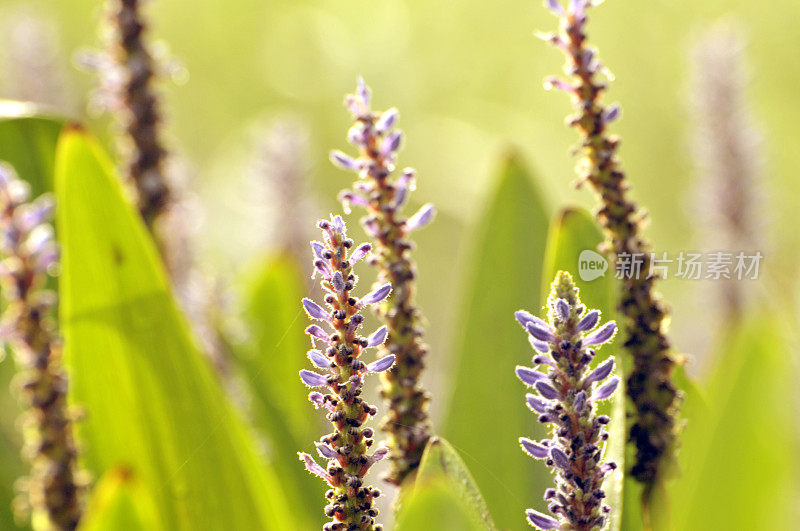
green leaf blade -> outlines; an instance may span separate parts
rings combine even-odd
[[[96,474],[122,464],[131,468],[155,499],[160,519],[166,529],[226,528],[247,529],[294,529],[275,476],[256,454],[250,435],[227,403],[226,397],[203,359],[171,295],[157,253],[134,209],[125,200],[109,161],[98,147],[83,131],[69,130],[60,138],[56,161],[56,190],[59,207],[57,220],[63,254],[61,321],[66,344],[65,359],[71,378],[71,401],[88,411],[87,418],[79,425],[86,466]]]
[[[528,361],[530,348],[513,315],[513,311],[524,308],[536,311],[540,300],[540,287],[548,217],[545,204],[527,171],[515,155],[507,158],[501,170],[495,191],[477,232],[472,260],[473,268],[463,292],[464,311],[456,333],[456,352],[451,403],[445,417],[442,434],[460,450],[467,460],[499,528],[526,529],[524,509],[540,502],[542,486],[549,481],[549,473],[518,449],[518,437],[543,435],[543,431],[524,404],[524,388],[514,376],[514,366]],[[498,422],[498,408],[502,409],[502,422]]]

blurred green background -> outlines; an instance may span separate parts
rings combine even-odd
[[[470,235],[485,206],[499,157],[513,144],[536,173],[551,214],[568,204],[592,207],[592,194],[572,189],[574,161],[567,152],[577,139],[562,123],[570,108],[566,97],[542,90],[542,78],[561,71],[562,56],[533,36],[533,29],[552,30],[556,23],[537,0],[454,1],[380,0],[259,1],[253,0],[154,0],[147,5],[153,38],[167,43],[167,55],[182,65],[176,83],[163,83],[170,145],[186,167],[203,212],[200,241],[202,259],[226,279],[238,275],[248,260],[268,250],[261,235],[293,216],[252,191],[260,136],[276,118],[291,117],[308,133],[309,192],[314,204],[298,218],[310,228],[317,216],[341,210],[335,196],[351,179],[326,161],[329,148],[346,148],[345,136],[350,120],[341,102],[361,74],[372,88],[376,109],[398,106],[406,139],[399,163],[419,170],[415,202],[435,202],[440,214],[433,226],[418,235],[419,301],[429,323],[427,336],[432,348],[427,386],[434,391],[434,422],[450,400],[448,382]],[[698,34],[721,18],[735,25],[747,39],[746,57],[751,77],[746,93],[763,137],[763,270],[784,299],[794,299],[800,243],[799,179],[800,107],[797,103],[800,4],[787,0],[764,2],[708,0],[611,0],[591,13],[590,38],[616,76],[607,98],[623,103],[623,118],[614,128],[623,137],[622,155],[636,198],[652,215],[648,232],[658,251],[713,250],[714,242],[699,238],[696,192],[697,173],[691,158],[692,123],[689,109],[688,50]],[[74,67],[76,54],[99,46],[98,22],[102,17],[100,0],[0,1],[0,97],[21,98],[14,55],[41,48],[46,56],[35,88],[59,87],[59,97],[48,102],[75,117],[89,120],[96,134],[108,136],[107,117],[85,116],[93,76]],[[715,324],[701,297],[702,283],[671,279],[661,284],[666,299],[674,309],[671,330],[677,348],[702,359],[713,340]]]

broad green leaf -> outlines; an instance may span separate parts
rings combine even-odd
[[[456,450],[444,439],[434,436],[428,442],[417,473],[402,489],[397,517],[400,523],[412,519],[406,513],[422,515],[422,507],[428,507],[430,497],[438,498],[440,487],[447,491],[448,495],[440,501],[438,508],[432,506],[433,511],[427,516],[429,523],[428,528],[435,529],[448,528],[448,519],[452,513],[458,514],[458,519],[468,523],[464,528],[497,531],[484,499],[472,475]],[[410,526],[406,529],[415,529]],[[449,506],[446,510],[445,503]]]
[[[57,117],[52,113],[33,104],[6,100],[0,100],[0,160],[10,163],[21,177],[31,184],[33,196],[37,196],[44,192],[53,190],[53,174],[56,143],[65,120]]]
[[[129,466],[156,502],[159,520],[166,529],[297,529],[273,471],[257,456],[250,433],[228,404],[225,395],[197,347],[171,295],[156,250],[134,208],[124,200],[120,184],[113,174],[111,162],[92,139],[81,131],[69,130],[60,138],[56,159],[56,193],[59,206],[57,220],[63,255],[61,285],[61,323],[66,345],[65,360],[71,375],[71,401],[87,411],[87,418],[79,425],[86,467],[97,476],[118,465]]]
[[[707,406],[686,410],[686,423],[679,455],[683,475],[668,486],[674,530],[715,529],[750,529],[757,530],[790,529],[795,527],[791,512],[779,509],[791,506],[792,500],[796,499],[798,455],[797,435],[790,421],[796,417],[796,367],[788,358],[789,337],[779,319],[769,315],[744,323],[732,331],[720,350],[706,386]]]
[[[499,528],[526,529],[524,510],[533,505],[542,505],[540,487],[549,477],[548,471],[518,450],[518,438],[523,435],[540,435],[544,432],[524,403],[524,388],[514,376],[514,366],[528,361],[530,348],[524,333],[515,321],[513,312],[521,308],[536,310],[540,300],[542,264],[548,220],[545,205],[529,174],[517,157],[511,155],[503,163],[495,189],[480,223],[469,260],[473,266],[463,291],[462,314],[454,337],[456,348],[452,373],[453,393],[444,420],[442,433],[461,453],[467,461]]]
[[[304,281],[299,267],[289,255],[281,255],[260,260],[245,273],[240,290],[244,308],[243,316],[248,333],[246,340],[233,346],[234,360],[252,395],[249,408],[255,426],[267,439],[276,472],[285,480],[286,491],[313,501],[296,508],[296,514],[303,514],[308,521],[321,528],[325,518],[322,509],[326,484],[318,478],[309,474],[297,458],[297,451],[311,452],[314,442],[330,430],[330,425],[324,426],[324,414],[315,410],[307,398],[309,390],[299,380],[298,372],[309,364],[306,354],[310,343],[303,331],[308,322],[300,302],[304,294]]]
[[[617,287],[613,270],[607,269],[603,275],[596,277],[586,275],[584,280],[581,271],[590,273],[594,271],[579,263],[582,252],[587,250],[595,252],[603,238],[602,234],[593,217],[585,209],[567,208],[560,212],[552,222],[548,238],[542,282],[541,306],[546,306],[550,285],[560,269],[570,273],[579,289],[581,301],[589,308],[601,310],[601,321],[617,320],[615,297]],[[605,449],[605,457],[616,462],[619,468],[605,480],[606,501],[613,509],[610,519],[609,530],[619,530],[622,522],[623,508],[623,477],[626,435],[625,394],[624,385],[620,385],[612,400],[604,402],[600,407],[600,413],[609,415],[613,421],[608,425],[609,440]],[[616,374],[622,376],[622,360],[626,357],[622,351],[620,337],[598,351],[597,364],[612,355],[616,358]],[[603,260],[599,255],[595,259]]]
[[[94,488],[84,516],[79,527],[80,531],[105,531],[109,530],[130,531],[145,531],[164,527],[158,522],[158,515],[155,503],[151,496],[129,468],[117,467],[110,470],[105,474]]]
[[[399,514],[395,529],[401,531],[440,530],[479,531],[485,531],[487,527],[474,519],[469,508],[456,494],[452,489],[452,485],[446,479],[440,478],[434,481],[419,487],[406,503],[403,509]]]

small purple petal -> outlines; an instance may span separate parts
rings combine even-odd
[[[314,270],[312,273],[312,278],[315,278],[316,273],[321,273],[322,277],[329,280],[331,276],[331,270],[329,265],[327,261],[321,259],[314,262]]]
[[[581,390],[574,396],[573,406],[576,412],[581,413],[584,409],[586,405],[587,396],[585,391]]]
[[[391,108],[384,112],[375,124],[375,128],[379,133],[383,133],[392,128],[396,122],[398,117],[398,110],[395,108]]]
[[[611,321],[596,331],[586,336],[583,340],[583,346],[601,345],[611,340],[616,332],[616,325],[614,321]]]
[[[313,404],[315,408],[325,407],[330,410],[333,410],[333,406],[331,404],[324,401],[324,395],[316,391],[312,391],[314,392],[309,393],[308,397],[309,401]]]
[[[386,325],[384,325],[377,329],[373,334],[368,337],[367,344],[368,347],[373,347],[381,345],[384,343],[388,334],[388,329]]]
[[[368,469],[377,462],[385,458],[389,453],[389,448],[382,446],[375,450],[373,454],[367,458],[367,461],[364,466]]]
[[[336,215],[331,217],[331,225],[335,232],[339,234],[344,235],[345,229],[345,223],[343,219],[340,215]]]
[[[325,247],[321,242],[317,241],[311,241],[310,244],[312,251],[317,259],[324,259],[323,254]]]
[[[546,324],[543,326],[535,322],[531,322],[526,325],[526,329],[529,334],[535,338],[539,340],[544,342],[551,343],[555,341],[555,336],[552,327]]]
[[[537,351],[542,353],[546,353],[550,352],[550,347],[548,343],[539,340],[530,335],[528,335],[529,342],[533,348]]]
[[[552,12],[558,16],[563,16],[565,13],[562,6],[558,0],[545,0],[545,6]]]
[[[536,388],[543,397],[550,400],[560,398],[559,393],[549,384],[544,381],[539,380],[534,384]]]
[[[597,310],[592,310],[583,317],[579,322],[575,328],[575,332],[581,332],[590,330],[594,328],[598,322],[600,317],[600,312]]]
[[[331,320],[327,312],[313,301],[307,298],[302,299],[302,304],[304,309],[310,318],[328,321]]]
[[[558,527],[558,521],[544,514],[532,509],[526,509],[526,515],[530,523],[537,528],[545,531],[555,529]]]
[[[526,402],[529,408],[533,411],[543,414],[547,412],[547,408],[551,405],[549,403],[536,396],[532,394],[528,393],[526,396]]]
[[[613,122],[619,118],[621,111],[619,104],[615,103],[604,110],[602,118],[605,123],[609,123]]]
[[[546,375],[531,368],[523,366],[518,366],[515,368],[515,372],[518,378],[524,383],[530,386],[534,386],[536,382],[546,378]]]
[[[318,442],[315,442],[315,445],[319,454],[322,458],[329,459],[334,459],[337,457],[337,453],[329,446],[326,444]]]
[[[359,206],[365,207],[369,205],[369,201],[364,197],[351,191],[344,191],[339,194],[338,198],[341,202],[349,204],[353,204]]]
[[[411,231],[419,229],[429,224],[432,220],[436,211],[434,205],[430,203],[424,205],[413,215],[405,222],[405,227],[406,231]]]
[[[351,255],[349,259],[350,265],[357,263],[369,254],[372,248],[369,243],[364,243],[355,249]]]
[[[371,91],[364,81],[363,77],[359,77],[357,84],[357,91],[356,93],[358,97],[365,106],[368,106],[370,102],[370,95]]]
[[[573,92],[575,89],[575,87],[566,81],[555,77],[547,77],[544,82],[544,90],[552,90],[554,89],[559,90],[566,92]]]
[[[300,452],[298,455],[301,461],[303,461],[307,470],[311,473],[320,477],[330,483],[333,483],[333,479],[327,472],[327,471],[318,464],[316,462],[313,457],[308,454]]]
[[[330,337],[323,329],[316,325],[311,325],[305,329],[305,333],[315,338],[319,339],[328,343],[330,343]]]
[[[546,323],[542,320],[534,316],[528,312],[523,310],[519,310],[514,313],[515,317],[522,327],[525,329],[529,323],[535,323],[545,325]]]
[[[620,381],[619,377],[614,377],[606,383],[595,390],[592,396],[592,400],[595,401],[603,400],[609,398],[616,390],[618,386]]]
[[[342,169],[359,172],[361,168],[361,162],[357,159],[355,159],[338,150],[334,150],[330,152],[329,157],[333,164]]]
[[[312,371],[305,370],[301,370],[300,373],[301,380],[309,387],[318,387],[328,385],[328,381],[326,377]]]
[[[390,135],[385,138],[380,149],[380,153],[384,158],[395,152],[399,149],[403,136],[402,131],[393,131]]]
[[[332,276],[331,283],[336,292],[341,293],[345,291],[345,284],[343,276],[340,271],[335,271]]]
[[[602,381],[609,376],[614,366],[614,358],[612,357],[601,364],[584,378],[583,386],[587,388],[593,383]]]
[[[534,441],[524,437],[520,437],[519,442],[524,452],[533,458],[544,459],[548,456],[548,448]]]
[[[558,299],[555,305],[557,314],[559,318],[563,321],[567,320],[569,317],[569,306],[566,300],[562,299]]]
[[[322,352],[313,349],[308,351],[307,355],[309,359],[316,367],[321,368],[330,368],[330,361]]]
[[[390,294],[391,290],[391,284],[387,284],[383,285],[369,293],[361,299],[357,304],[357,308],[363,307],[367,305],[374,304],[382,301]]]
[[[554,462],[557,467],[563,470],[568,471],[570,467],[569,459],[563,451],[558,448],[553,447],[550,451],[550,455]]]
[[[369,372],[381,372],[391,367],[394,363],[395,359],[395,355],[391,354],[381,358],[371,364],[367,365],[366,370]]]

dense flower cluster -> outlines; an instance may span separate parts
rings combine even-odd
[[[641,273],[623,272],[619,311],[624,318],[625,348],[632,354],[633,368],[627,379],[626,390],[636,409],[635,420],[630,429],[629,438],[636,446],[636,458],[631,470],[632,476],[650,486],[654,484],[662,469],[662,458],[669,454],[676,437],[679,393],[670,378],[675,364],[666,333],[667,312],[655,289],[656,276],[649,275],[651,263],[650,245],[642,235],[645,216],[629,197],[629,186],[616,155],[620,138],[608,133],[607,126],[620,116],[619,105],[604,106],[599,99],[608,86],[598,78],[603,74],[609,75],[598,59],[596,51],[587,45],[585,29],[587,21],[586,8],[598,4],[597,0],[571,0],[566,8],[556,0],[547,0],[548,7],[560,20],[560,32],[542,36],[566,54],[568,80],[549,78],[545,87],[561,89],[571,95],[578,113],[568,118],[568,124],[578,130],[582,139],[580,150],[581,158],[577,166],[581,184],[588,181],[602,201],[596,215],[606,234],[605,251],[617,256],[642,256]]]
[[[300,371],[301,380],[311,388],[327,388],[327,394],[314,391],[308,397],[316,407],[328,410],[327,418],[334,425],[334,431],[316,443],[318,454],[329,463],[324,469],[309,454],[299,453],[308,471],[324,479],[332,488],[325,494],[330,503],[325,508],[326,515],[333,520],[324,526],[325,531],[379,530],[383,527],[374,523],[378,511],[373,506],[373,499],[381,493],[376,488],[363,485],[363,479],[371,466],[388,454],[388,448],[380,447],[368,456],[368,448],[373,445],[373,429],[364,427],[365,422],[376,413],[376,409],[361,398],[364,374],[389,370],[395,359],[393,355],[385,356],[368,365],[360,359],[363,349],[380,346],[386,339],[388,328],[384,325],[368,337],[358,336],[358,330],[363,321],[361,308],[382,302],[392,290],[389,284],[383,285],[359,299],[353,297],[352,292],[358,280],[352,272],[353,265],[368,256],[372,246],[364,243],[348,253],[354,242],[346,237],[344,221],[338,215],[328,221],[320,221],[324,242],[311,241],[315,262],[315,273],[320,275],[328,311],[309,299],[303,299],[302,304],[310,318],[321,321],[334,330],[330,333],[314,323],[305,330],[314,342],[323,342],[325,350],[310,349],[308,356],[312,364],[324,373],[305,370]]]
[[[401,214],[410,193],[415,187],[415,170],[404,168],[399,177],[393,178],[397,155],[403,136],[395,127],[398,117],[398,109],[392,108],[382,113],[371,111],[369,88],[360,79],[356,93],[347,96],[346,105],[355,121],[348,134],[348,141],[360,150],[359,158],[353,158],[340,151],[332,151],[331,159],[338,167],[358,173],[359,179],[352,190],[343,191],[340,197],[348,210],[351,204],[364,208],[368,212],[361,222],[376,246],[372,263],[380,268],[378,283],[391,283],[394,289],[393,298],[376,308],[376,313],[388,326],[388,338],[381,352],[382,356],[393,355],[397,358],[394,368],[382,375],[382,395],[389,409],[381,427],[389,434],[389,444],[392,450],[392,469],[387,479],[397,485],[418,466],[431,431],[427,412],[429,397],[419,384],[428,347],[422,342],[423,331],[421,314],[414,301],[416,267],[410,255],[413,245],[408,238],[409,233],[428,224],[436,213],[432,204],[426,204],[408,219]]]
[[[613,320],[597,328],[600,317],[599,310],[587,311],[580,301],[578,290],[568,273],[560,271],[552,285],[548,306],[548,322],[521,310],[514,315],[529,335],[529,341],[537,353],[532,360],[537,369],[517,365],[516,374],[521,381],[535,390],[535,394],[526,394],[528,408],[539,415],[538,420],[551,426],[552,438],[539,441],[521,437],[519,441],[524,452],[532,457],[543,460],[556,471],[556,488],[546,489],[544,497],[554,518],[531,509],[527,510],[528,521],[539,529],[564,529],[586,531],[603,528],[611,508],[603,503],[603,482],[606,475],[617,466],[612,462],[602,463],[602,444],[609,437],[604,428],[611,418],[596,413],[596,402],[610,398],[619,385],[619,378],[615,376],[607,380],[614,366],[613,356],[590,370],[589,366],[595,356],[595,348],[610,341],[615,334],[616,326]]]
[[[83,480],[77,470],[77,450],[73,435],[73,419],[67,407],[67,377],[61,365],[62,347],[51,317],[56,295],[44,286],[58,260],[58,251],[49,221],[53,211],[53,203],[50,197],[43,196],[31,202],[29,184],[19,179],[8,166],[0,166],[0,281],[5,308],[2,318],[2,340],[11,347],[21,371],[18,377],[20,396],[27,409],[25,417],[25,454],[31,462],[31,473],[21,483],[24,494],[20,501],[25,510],[30,510],[35,521],[42,517],[54,529],[67,530],[76,529],[82,513]]]

